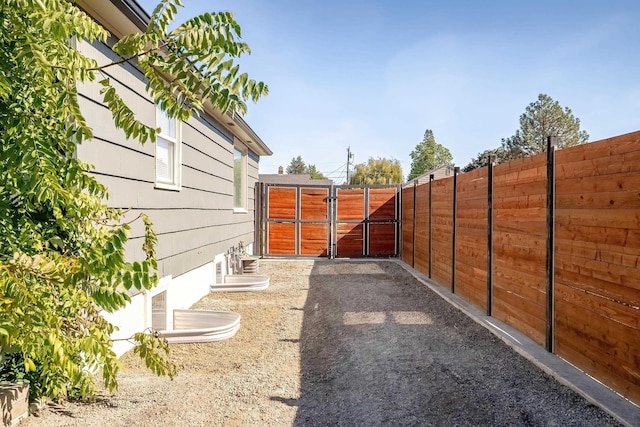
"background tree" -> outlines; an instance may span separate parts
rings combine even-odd
[[[467,171],[487,165],[487,154],[496,154],[498,162],[504,162],[541,153],[546,151],[547,140],[548,136],[560,136],[560,148],[569,147],[588,142],[589,136],[587,132],[580,129],[580,120],[576,118],[568,107],[562,108],[559,103],[545,94],[539,94],[537,101],[529,104],[519,119],[520,127],[513,136],[502,140],[501,147],[480,153],[462,170]]]
[[[432,130],[427,129],[422,140],[410,154],[412,160],[410,173],[407,180],[413,179],[420,175],[437,168],[446,165],[452,165],[453,157],[448,149],[442,145],[436,142]]]
[[[69,0],[32,1],[6,0],[0,3],[0,165],[0,349],[0,380],[30,379],[32,397],[62,398],[71,395],[88,398],[96,392],[93,373],[99,367],[106,387],[115,391],[118,363],[109,338],[115,328],[100,315],[102,310],[109,312],[122,308],[130,301],[128,289],[149,289],[157,283],[155,248],[156,238],[149,220],[141,215],[146,230],[143,248],[146,260],[126,262],[124,250],[130,226],[121,222],[121,210],[106,207],[107,189],[86,172],[92,168],[75,157],[76,145],[92,139],[92,129],[87,125],[78,102],[78,84],[95,82],[100,70],[115,64],[101,64],[73,49],[70,39],[107,42],[108,33]],[[147,89],[151,96],[170,116],[186,121],[192,113],[202,111],[205,98],[222,111],[232,109],[244,113],[247,99],[256,100],[267,92],[267,86],[239,73],[234,58],[250,51],[247,45],[239,41],[240,28],[230,12],[206,14],[191,19],[169,32],[180,0],[164,0],[153,12],[147,31],[123,37],[112,49],[125,60],[135,60],[148,81]],[[104,103],[110,109],[116,126],[142,143],[155,140],[156,129],[139,122],[106,77],[99,81]],[[155,373],[172,375],[176,368],[168,361],[166,341],[142,332],[134,335],[135,351]]]
[[[358,164],[354,166],[354,171],[350,177],[349,184],[356,185],[394,184],[399,184],[403,182],[403,176],[400,161],[393,159],[380,158],[376,159],[370,157],[367,163]]]
[[[537,100],[529,105],[519,119],[520,127],[513,136],[502,140],[502,146],[508,159],[514,159],[538,154],[546,151],[547,137],[552,136],[560,137],[560,148],[569,147],[588,142],[589,136],[587,132],[580,129],[580,120],[574,116],[568,107],[562,108],[559,103],[545,94],[540,94]]]
[[[462,167],[463,172],[468,172],[475,169],[483,167],[488,165],[489,156],[494,155],[498,164],[507,160],[507,154],[502,147],[497,147],[499,148],[486,150],[480,153],[473,159],[463,169]]]
[[[306,173],[307,167],[301,156],[299,154],[299,156],[292,158],[291,163],[287,166],[286,171],[287,174],[302,174]]]
[[[301,156],[299,156],[292,158],[291,163],[287,166],[286,171],[287,174],[309,174],[311,179],[326,179],[322,173],[318,171],[315,165],[306,165]]]
[[[322,179],[326,179],[326,177],[319,171],[317,169],[315,165],[311,164],[306,167],[305,173],[306,173],[310,175],[311,179],[318,179],[318,180]]]

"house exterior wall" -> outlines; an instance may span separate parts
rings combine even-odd
[[[215,282],[215,263],[223,263],[222,272],[226,271],[224,252],[242,240],[250,249],[254,236],[254,190],[258,177],[259,156],[214,118],[205,114],[199,117],[193,117],[181,124],[181,187],[179,191],[155,188],[155,144],[150,142],[143,145],[133,139],[127,141],[123,131],[116,129],[109,109],[101,103],[100,84],[92,83],[79,85],[79,103],[88,123],[94,130],[94,139],[78,147],[77,154],[79,159],[94,166],[92,174],[109,189],[108,205],[125,210],[124,221],[133,221],[126,252],[128,260],[139,260],[145,258],[142,249],[144,230],[142,220],[134,220],[144,211],[153,223],[158,239],[156,250],[160,283],[153,291],[133,295],[131,306],[107,318],[121,328],[120,336],[143,330],[150,326],[151,296],[167,290],[167,329],[171,329],[172,309],[187,308],[207,293],[211,284]],[[109,78],[125,102],[143,123],[155,126],[156,107],[146,92],[144,75],[132,64],[124,64],[103,69],[102,75]],[[246,211],[234,210],[234,146],[247,153],[246,170]],[[108,43],[76,41],[76,48],[82,53],[97,60],[98,64],[106,64],[118,59]],[[126,350],[126,344],[117,344],[116,351],[120,354]]]

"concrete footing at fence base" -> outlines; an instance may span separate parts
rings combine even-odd
[[[521,355],[530,361],[559,382],[578,393],[591,403],[598,406],[614,417],[623,424],[629,426],[640,426],[640,408],[558,356],[548,351],[523,334],[497,319],[486,315],[483,311],[456,295],[432,281],[422,273],[399,260],[393,260],[445,300],[463,312],[495,335]]]

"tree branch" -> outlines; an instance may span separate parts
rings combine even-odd
[[[133,56],[114,62],[104,65],[96,67],[91,68],[87,68],[87,71],[100,71],[113,66],[120,65],[124,63],[127,63],[134,59],[138,58],[138,57],[152,52],[160,49],[167,46],[166,42],[163,46],[155,47],[139,53]]]

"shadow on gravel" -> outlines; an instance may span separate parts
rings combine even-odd
[[[426,288],[399,266],[390,262],[319,261],[315,264],[306,301],[301,339],[301,397],[297,401],[275,397],[271,399],[298,407],[295,426],[331,425],[360,426],[392,425],[495,426],[580,425],[618,425],[616,421],[529,363],[488,332]]]

